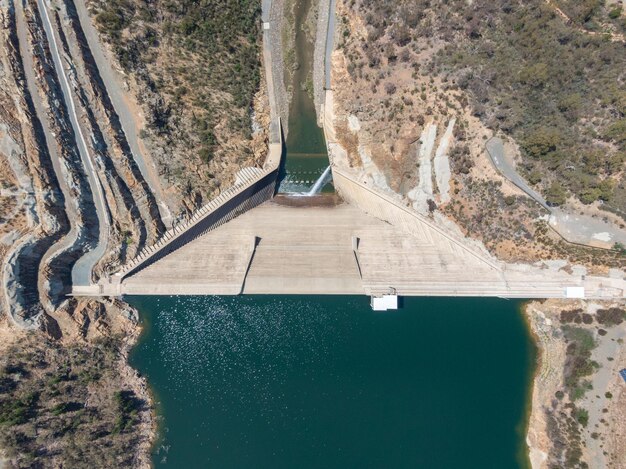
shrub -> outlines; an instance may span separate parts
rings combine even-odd
[[[622,9],[621,6],[616,6],[610,10],[608,14],[609,18],[614,19],[619,19],[622,13]]]
[[[563,205],[566,201],[566,192],[564,188],[561,183],[557,182],[553,182],[550,186],[546,192],[546,201],[551,205]]]
[[[592,334],[589,330],[578,327],[566,326],[562,326],[563,333],[568,342],[566,350],[566,361],[564,375],[564,380],[565,386],[572,400],[577,400],[583,397],[590,385],[587,381],[581,383],[581,379],[592,374],[599,365],[591,360],[591,352],[595,348],[596,344]]]
[[[392,95],[396,93],[397,88],[395,84],[390,82],[386,82],[388,83],[385,83],[385,90],[388,95]]]
[[[528,155],[534,158],[539,158],[544,157],[555,151],[559,144],[561,139],[559,131],[553,128],[539,127],[529,132],[527,136],[522,141],[522,147]]]
[[[588,423],[589,417],[588,411],[585,409],[581,409],[577,408],[575,412],[575,417],[577,422],[579,423],[584,427],[586,427]]]
[[[623,309],[615,307],[605,309],[599,309],[596,313],[596,318],[598,322],[604,326],[608,326],[609,327],[618,325],[622,323],[626,318],[626,311]]]

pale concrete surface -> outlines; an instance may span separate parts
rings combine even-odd
[[[616,242],[626,245],[626,231],[619,229],[614,223],[608,223],[603,220],[584,215],[569,213],[557,208],[552,208],[548,223],[562,236],[567,240],[571,242],[604,248],[612,248]]]
[[[380,222],[345,204],[335,207],[288,207],[273,203],[267,203],[234,221],[233,226],[229,229],[235,229],[235,225],[241,224],[254,231],[260,239],[248,274],[243,292],[247,294],[257,293],[262,294],[280,293],[293,294],[305,293],[318,294],[364,294],[352,245],[352,237],[355,225],[366,227],[376,225]]]
[[[175,226],[169,230],[153,245],[143,249],[138,256],[122,267],[121,271],[114,275],[120,279],[147,264],[157,252],[166,250],[172,244],[185,237],[188,232],[234,200],[251,187],[278,170],[282,148],[281,144],[270,143],[268,155],[263,170],[256,168],[244,168],[238,174],[238,182],[196,211],[192,217],[185,222]],[[261,199],[268,200],[273,194],[273,184],[271,194],[258,193],[249,198],[248,202],[252,205],[257,204]],[[108,279],[103,279],[101,283],[108,284]]]
[[[456,119],[452,118],[449,122],[436,150],[433,162],[434,172],[441,203],[446,203],[450,201],[449,191],[450,187],[451,170],[448,156],[450,143],[453,137],[453,131]]]
[[[333,179],[335,188],[342,198],[352,205],[359,208],[368,214],[393,226],[395,231],[407,233],[419,239],[426,239],[432,243],[450,250],[461,256],[468,255],[473,257],[480,263],[496,268],[500,268],[498,261],[489,254],[483,246],[468,238],[458,237],[436,223],[433,219],[423,216],[393,197],[371,186],[371,181],[361,181],[346,169],[333,166]]]
[[[123,281],[121,290],[127,294],[147,294],[156,295],[174,292],[181,294],[205,294],[209,291],[213,294],[232,295],[241,293],[241,289],[250,258],[253,252],[253,236],[245,228],[236,230],[214,230],[196,241],[174,252]]]
[[[259,293],[364,294],[351,244],[352,226],[368,224],[376,225],[380,222],[347,205],[332,208],[324,207],[295,208],[268,202],[246,213],[199,238],[122,282],[121,293],[130,294],[238,294],[242,289],[245,294]],[[248,265],[249,253],[245,248],[254,235],[259,239],[244,285],[243,274]]]
[[[392,288],[401,296],[494,296],[528,298],[564,297],[567,286],[584,286],[589,297],[623,297],[624,280],[620,279],[589,278],[529,265],[507,265],[489,262],[425,224],[409,233],[369,215],[352,205],[294,207],[280,203],[284,198],[279,197],[241,215],[122,281],[117,294],[327,294],[384,294]],[[99,291],[91,294],[114,294],[114,285]],[[353,241],[356,237],[358,241],[355,256]],[[252,241],[255,237],[257,242],[255,251]]]

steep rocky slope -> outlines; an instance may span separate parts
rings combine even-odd
[[[625,159],[623,133],[624,44],[619,40],[585,33],[562,19],[551,4],[542,0],[523,2],[454,1],[380,2],[364,1],[338,2],[337,50],[333,54],[332,78],[335,104],[335,132],[347,155],[347,164],[366,172],[380,189],[393,192],[421,212],[435,217],[440,212],[457,223],[465,233],[477,238],[502,259],[513,261],[560,257],[588,265],[624,266],[623,252],[588,249],[566,243],[547,226],[548,212],[507,182],[494,168],[484,146],[493,135],[504,139],[507,153],[517,161],[517,170],[553,205],[561,204],[574,215],[583,212],[615,222],[617,228],[624,227],[624,220],[604,210],[622,214]],[[601,15],[604,10],[599,7],[594,14]]]
[[[167,17],[129,18],[125,39],[115,42],[130,49],[155,28],[150,50],[131,58],[100,43],[94,26],[107,24],[107,10],[99,3],[90,18],[84,4],[68,0],[0,0],[0,263],[3,283],[0,298],[0,455],[0,466],[19,467],[91,465],[96,467],[149,466],[148,452],[154,433],[152,406],[144,381],[127,365],[127,353],[139,334],[135,312],[120,302],[67,299],[73,282],[90,283],[134,257],[144,246],[156,242],[167,227],[187,217],[206,197],[213,196],[232,181],[240,167],[261,164],[267,151],[268,101],[262,84],[258,44],[260,3],[215,5],[229,9],[233,23],[205,22],[191,43],[186,40],[203,11],[170,2],[158,7]],[[129,2],[109,2],[107,7],[134,8]],[[159,64],[151,62],[149,55],[159,56]],[[225,41],[215,40],[216,31]]]
[[[147,2],[143,0],[104,1],[93,0],[87,3],[98,28],[110,48],[109,57],[123,71],[126,84],[145,116],[140,135],[156,162],[164,185],[176,187],[175,193],[183,195],[182,206],[191,209],[234,183],[236,172],[243,167],[262,164],[267,150],[267,131],[269,124],[269,109],[261,78],[260,57],[260,2],[249,1],[215,0],[199,3],[186,0]]]
[[[19,468],[46,467],[149,467],[148,452],[156,429],[151,411],[150,398],[144,381],[127,363],[128,352],[139,333],[135,313],[120,303],[79,303],[73,300],[47,317],[45,331],[23,332],[4,319],[0,320],[0,465]]]
[[[0,155],[6,161],[3,171],[7,223],[1,226],[7,236],[3,277],[5,292],[4,304],[16,320],[33,319],[45,309],[52,311],[61,304],[72,283],[78,260],[98,247],[103,253],[87,263],[82,275],[89,281],[105,270],[110,271],[131,257],[147,243],[153,243],[164,230],[158,203],[138,166],[119,122],[119,118],[100,76],[71,3],[59,3],[45,14],[53,30],[47,32],[38,1],[22,3],[5,2],[3,6],[3,59],[5,66],[3,93],[3,145]],[[106,204],[104,211],[95,204],[94,181],[102,188]],[[54,60],[53,50],[58,50],[62,59],[61,65]],[[105,239],[101,235],[103,223],[110,221]],[[78,132],[85,135],[85,148],[80,148]],[[63,89],[62,80],[67,80],[71,88]],[[86,166],[85,151],[92,162]]]

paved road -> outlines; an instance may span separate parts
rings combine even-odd
[[[501,174],[547,210],[551,212],[551,208],[541,195],[528,186],[524,179],[516,172],[514,162],[509,158],[504,149],[503,143],[500,138],[494,137],[486,143],[486,148],[492,162],[496,168]]]
[[[24,65],[26,83],[34,105],[36,114],[41,124],[44,134],[49,155],[60,188],[65,200],[65,208],[71,228],[66,236],[50,248],[42,258],[41,262],[43,266],[58,253],[70,247],[77,241],[78,229],[76,222],[78,218],[73,201],[74,198],[69,188],[63,172],[62,166],[55,143],[55,138],[50,129],[46,111],[39,94],[35,72],[35,68],[24,22],[25,17],[22,2],[16,2],[16,26],[20,52]]]
[[[132,155],[144,179],[157,198],[159,213],[163,222],[167,227],[171,226],[172,218],[162,186],[158,176],[158,172],[152,161],[146,161],[145,156],[141,148],[138,133],[132,111],[124,98],[126,93],[120,86],[118,77],[113,69],[102,48],[98,34],[90,18],[85,2],[78,0],[75,4],[79,20],[97,68],[120,122],[123,132],[130,147]]]
[[[494,137],[489,140],[486,145],[487,152],[495,168],[506,178],[550,212],[549,223],[551,227],[567,240],[571,242],[599,247],[610,248],[617,242],[626,245],[626,231],[620,229],[615,225],[590,216],[571,213],[559,208],[549,206],[541,195],[528,186],[524,179],[516,172],[514,161],[506,154],[501,138]]]
[[[334,46],[334,37],[336,22],[336,0],[330,0],[329,11],[328,29],[327,30],[325,54],[325,89],[331,89],[331,57]]]
[[[67,107],[72,127],[76,138],[76,142],[89,183],[93,197],[99,222],[99,231],[98,242],[94,249],[90,250],[77,261],[72,270],[72,281],[74,285],[91,285],[91,276],[94,267],[104,254],[106,250],[110,224],[110,217],[102,186],[87,146],[83,132],[79,122],[73,96],[60,54],[56,36],[52,26],[46,2],[42,0],[37,0],[46,36],[48,41],[54,64],[61,86],[65,103]]]

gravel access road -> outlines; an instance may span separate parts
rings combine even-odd
[[[542,206],[550,213],[549,224],[553,229],[569,242],[605,248],[612,248],[616,242],[626,245],[626,232],[614,225],[603,220],[586,215],[575,214],[559,208],[549,206],[544,198],[530,187],[522,177],[517,173],[513,159],[506,153],[502,140],[496,136],[486,142],[487,152],[494,166],[498,172]]]

